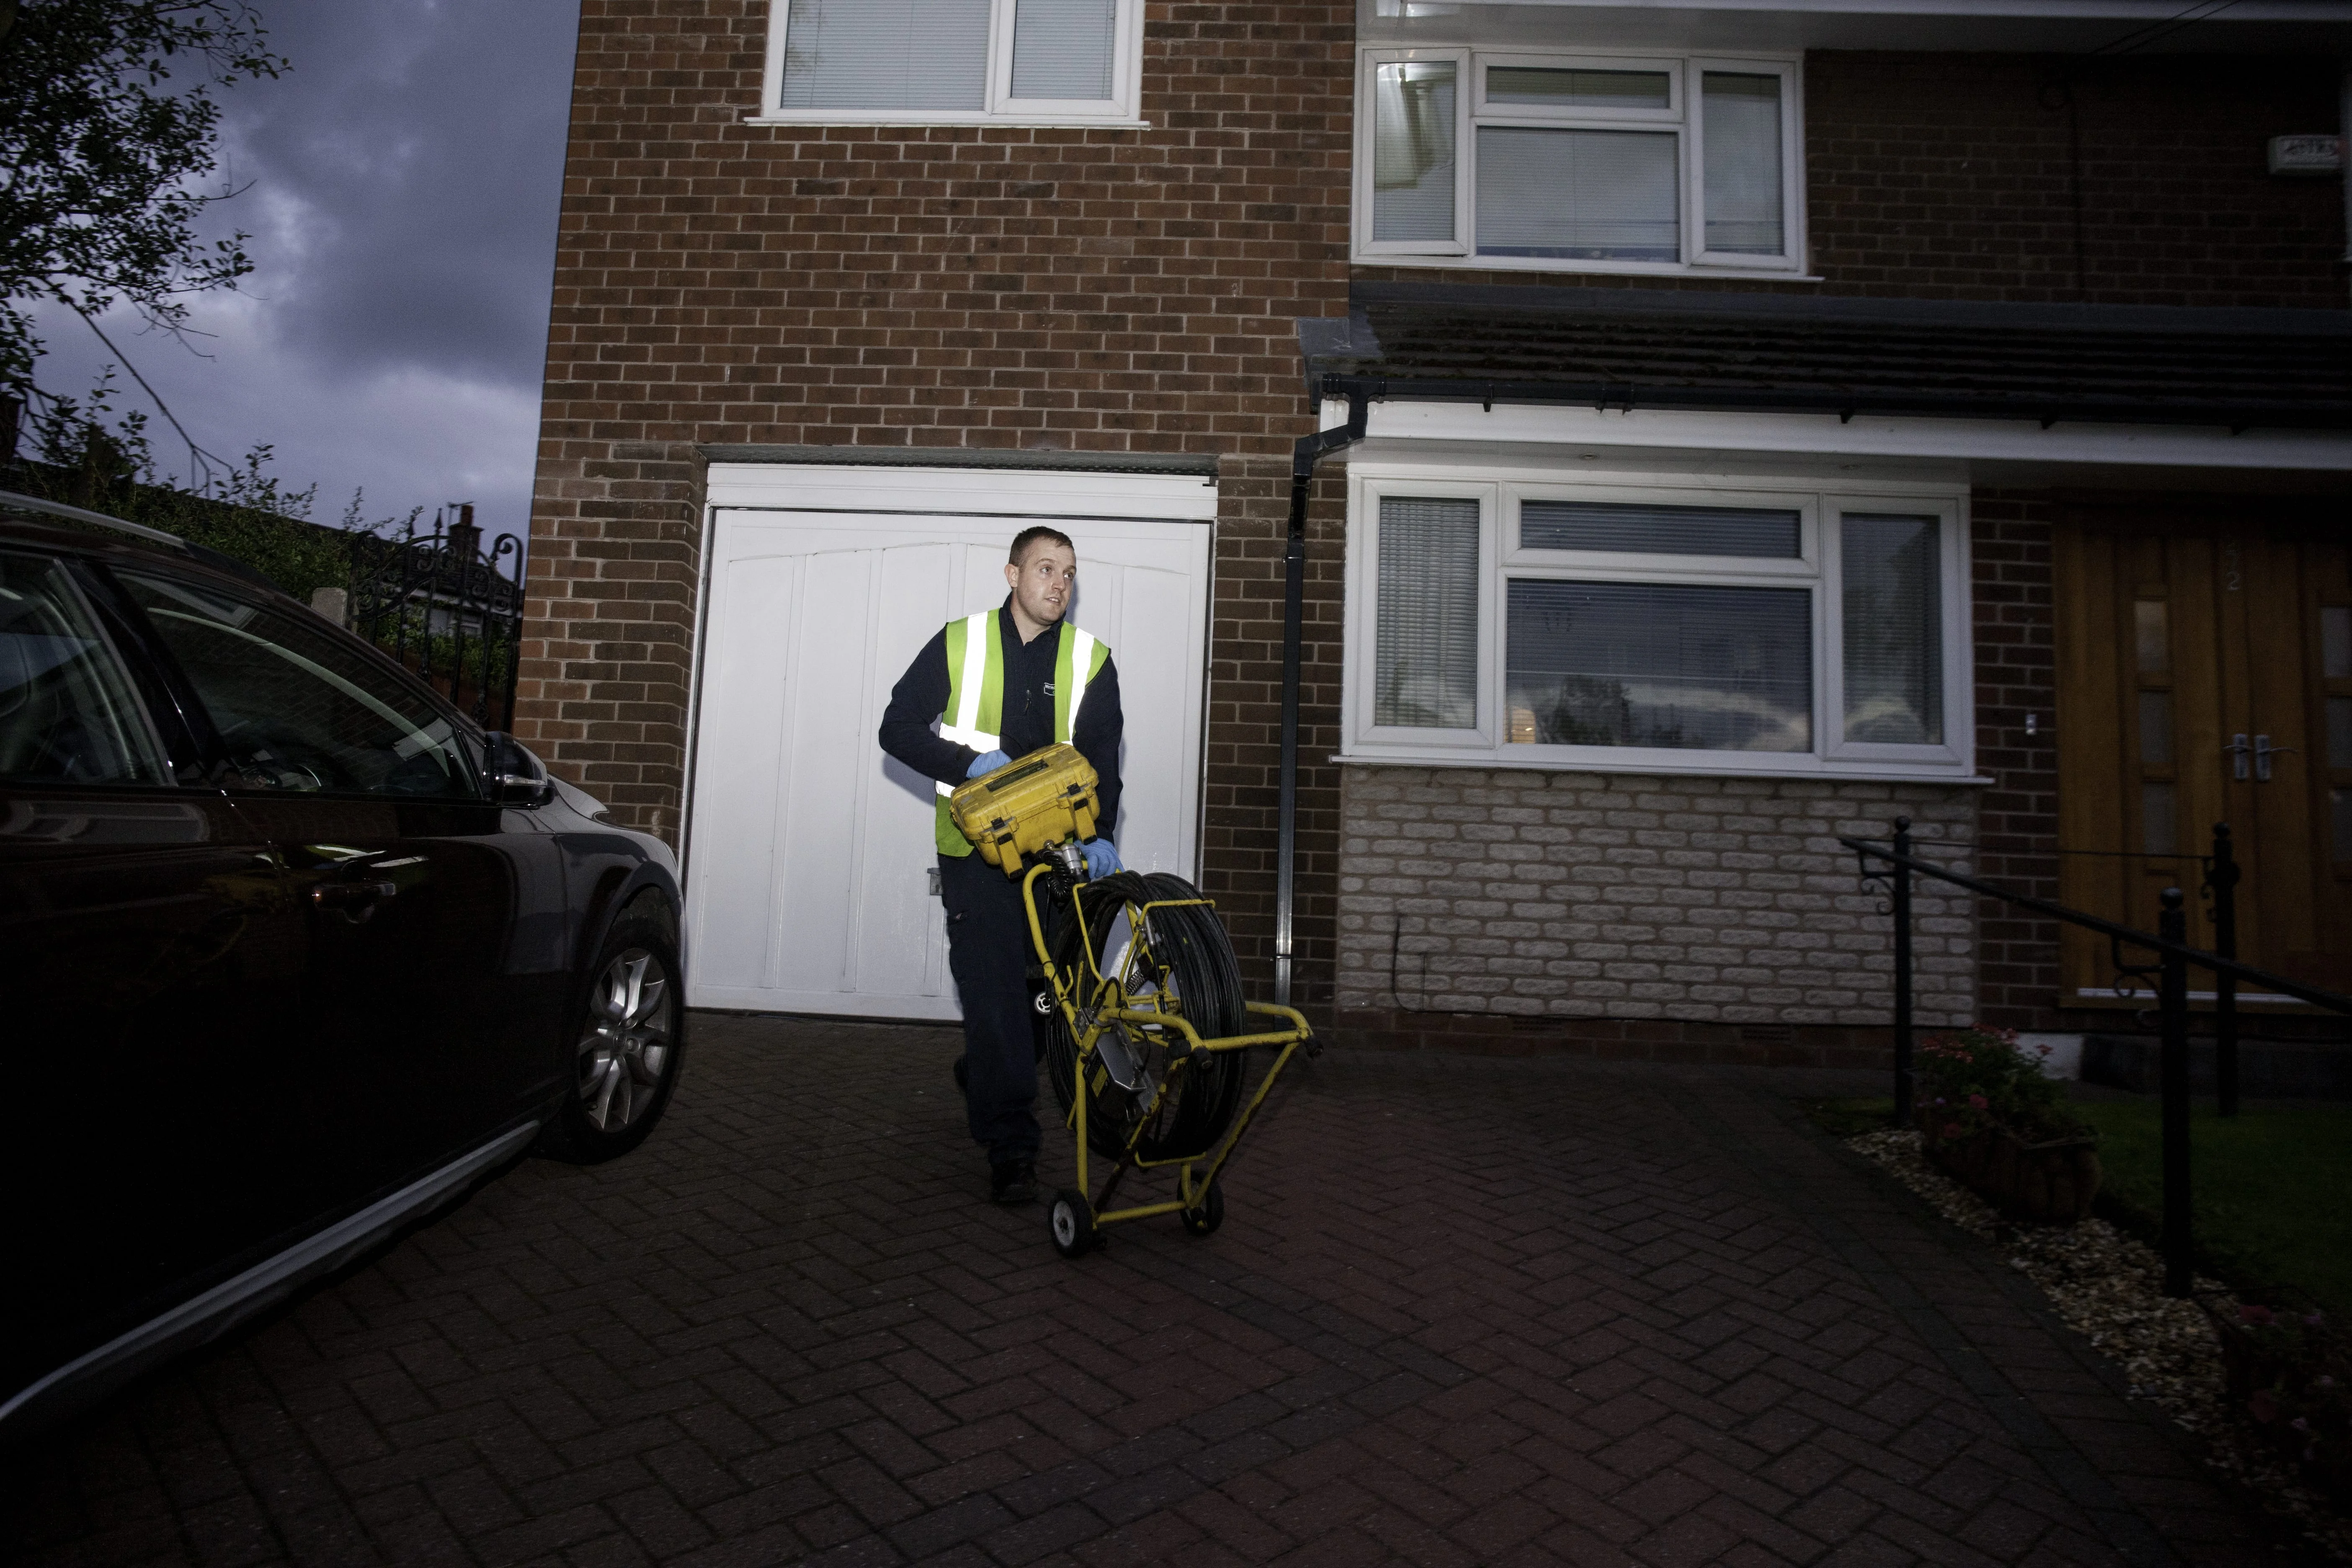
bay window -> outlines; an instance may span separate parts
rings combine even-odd
[[[1359,259],[1560,270],[1671,270],[1796,271],[1801,269],[1799,69],[1795,60],[1544,56],[1476,49],[1368,49],[1362,58],[1355,247]]]
[[[927,123],[1133,124],[1138,111],[1142,0],[771,0],[766,83],[757,121],[784,123]]]
[[[1639,771],[1930,777],[1965,775],[1973,761],[1964,725],[1950,719],[1969,712],[1965,652],[1963,495],[1930,485],[1895,494],[1788,488],[1786,480],[1738,488],[1467,479],[1371,471],[1358,476],[1350,526],[1347,748],[1349,758]]]

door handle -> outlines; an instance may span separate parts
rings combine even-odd
[[[2221,749],[2232,759],[2232,777],[2235,782],[2247,782],[2250,776],[2249,757],[2252,750],[2246,733],[2240,732],[2233,735],[2231,743]]]
[[[2258,734],[2254,737],[2253,752],[2253,769],[2256,782],[2266,783],[2273,781],[2272,759],[2275,756],[2295,752],[2297,748],[2273,746],[2266,734]]]
[[[338,912],[352,924],[362,923],[373,913],[378,902],[397,896],[398,885],[389,880],[369,881],[337,881],[317,882],[310,889],[311,902],[316,909]]]

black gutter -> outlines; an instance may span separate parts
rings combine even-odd
[[[2151,402],[2058,403],[2004,395],[1925,395],[1895,392],[1846,393],[1830,389],[1739,388],[1644,385],[1625,382],[1517,381],[1488,379],[1380,377],[1326,372],[1317,383],[1321,398],[1559,404],[1629,411],[1638,407],[1722,412],[1753,411],[1832,413],[1847,421],[1858,414],[1944,416],[2036,421],[2045,428],[2059,422],[2225,426],[2234,433],[2253,427],[2352,430],[2352,407],[2312,408],[2289,405],[2170,405]]]
[[[1275,954],[1276,1003],[1291,1005],[1295,930],[1296,822],[1307,510],[1315,468],[1324,456],[1364,439],[1369,410],[1368,394],[1348,391],[1349,411],[1346,426],[1299,438],[1295,444],[1285,569],[1284,658],[1280,739]]]

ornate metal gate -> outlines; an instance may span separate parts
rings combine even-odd
[[[430,535],[412,532],[398,540],[355,536],[352,626],[436,687],[489,730],[512,728],[524,597],[522,542],[513,533],[500,533],[486,550],[469,502],[446,527],[438,514]]]

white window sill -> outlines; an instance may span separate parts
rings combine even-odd
[[[1136,119],[1114,119],[1100,117],[1045,117],[969,114],[920,117],[894,113],[861,115],[845,111],[783,115],[746,114],[741,121],[747,125],[808,128],[849,127],[881,129],[921,129],[945,127],[1006,128],[1084,128],[1118,130],[1150,130],[1150,121]]]
[[[1698,776],[1730,778],[1940,784],[1954,785],[1990,785],[1997,780],[1945,766],[1824,762],[1818,758],[1780,754],[1751,765],[1712,761],[1700,764],[1673,762],[1670,753],[1661,752],[1655,760],[1629,761],[1621,754],[1605,760],[1560,760],[1497,752],[1435,750],[1423,754],[1396,752],[1336,753],[1327,757],[1330,763],[1359,766],[1485,769],[1500,772],[1573,773],[1618,775]]]
[[[1784,283],[1821,283],[1825,277],[1783,269],[1673,263],[1631,262],[1479,255],[1458,256],[1356,251],[1349,258],[1353,266],[1486,271],[1522,271],[1567,274],[1697,278]]]

